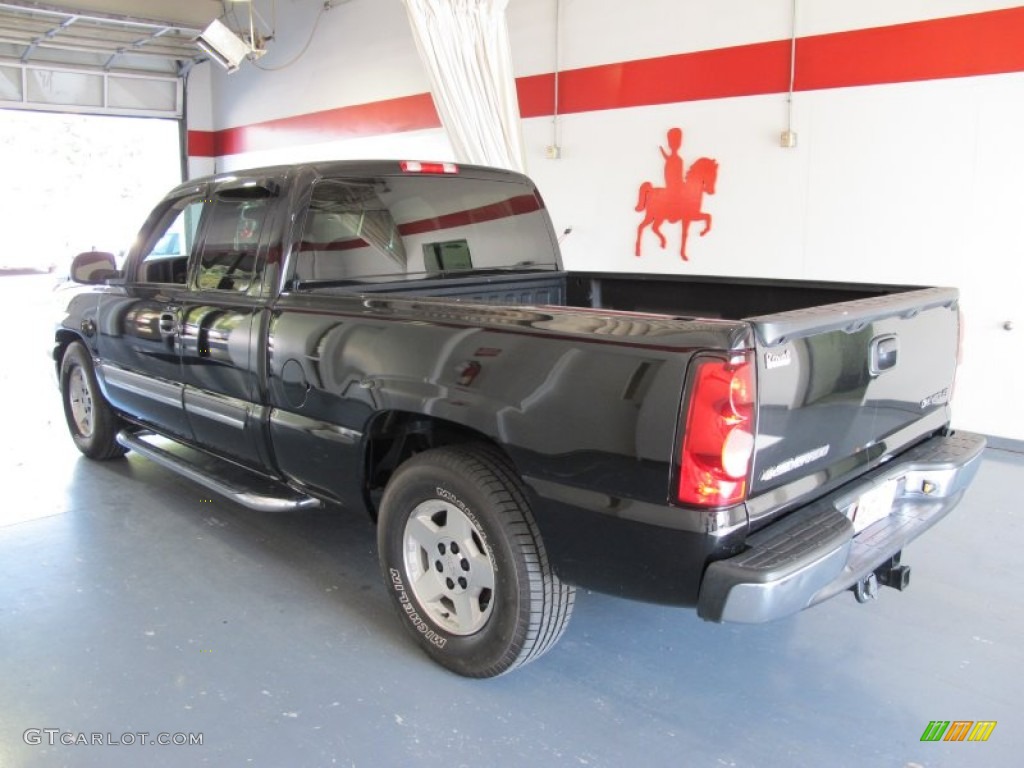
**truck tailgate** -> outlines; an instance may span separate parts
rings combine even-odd
[[[855,476],[946,424],[958,352],[959,315],[957,290],[941,288],[917,290],[750,319],[757,335],[758,421],[750,491],[752,521],[758,518],[758,510],[773,511],[823,486],[833,486]]]

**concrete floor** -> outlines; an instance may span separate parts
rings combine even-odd
[[[362,516],[323,512],[276,516],[256,514],[216,498],[138,457],[102,465],[80,458],[65,434],[60,406],[40,352],[48,334],[46,277],[0,277],[0,308],[7,360],[0,372],[6,426],[0,452],[4,499],[0,512],[0,766],[426,766],[1017,766],[1023,746],[1020,697],[1024,675],[1021,552],[1024,542],[1016,484],[1024,478],[1024,455],[991,448],[970,495],[953,515],[904,554],[914,576],[908,593],[884,590],[878,601],[861,607],[847,594],[789,620],[763,626],[710,625],[688,612],[581,593],[572,624],[559,646],[541,660],[509,676],[489,681],[465,681],[433,665],[415,648],[389,607],[377,570],[373,529]],[[25,744],[26,729],[49,729],[124,742],[136,733],[202,733],[202,746],[98,745]],[[920,738],[930,720],[998,720],[987,743],[921,743]]]

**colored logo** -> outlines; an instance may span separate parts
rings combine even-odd
[[[995,728],[997,721],[930,721],[919,741],[987,741]]]
[[[682,223],[680,254],[683,260],[688,260],[686,249],[690,223],[697,221],[703,222],[703,227],[699,234],[703,237],[711,230],[712,216],[702,210],[704,193],[714,194],[719,166],[716,160],[706,157],[699,158],[684,172],[684,160],[679,153],[683,140],[682,129],[674,127],[667,132],[668,149],[659,147],[664,161],[665,187],[655,187],[651,182],[645,182],[641,185],[635,210],[646,214],[637,231],[635,255],[641,257],[643,231],[649,226],[658,238],[662,249],[666,248],[667,240],[660,228],[663,223]]]

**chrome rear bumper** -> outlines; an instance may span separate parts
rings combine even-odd
[[[984,436],[959,432],[931,439],[848,485],[790,514],[747,538],[747,548],[737,556],[712,563],[703,575],[697,611],[702,618],[718,622],[761,623],[790,615],[842,592],[868,576],[956,507],[977,471],[986,442]],[[890,514],[856,534],[848,512],[865,493],[888,482],[896,482],[896,493]]]

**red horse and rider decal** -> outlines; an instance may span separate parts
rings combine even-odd
[[[679,153],[684,138],[681,128],[670,128],[667,134],[668,149],[659,147],[665,163],[665,187],[655,187],[649,182],[644,182],[639,189],[639,197],[635,210],[639,212],[645,211],[645,217],[638,227],[634,255],[641,256],[642,234],[648,225],[659,239],[661,248],[666,248],[667,240],[659,228],[664,222],[675,223],[682,222],[681,253],[682,260],[688,260],[686,248],[689,226],[693,221],[702,221],[704,225],[699,234],[704,237],[711,230],[712,216],[701,210],[705,193],[714,195],[718,169],[718,162],[712,158],[702,157],[695,161],[684,174],[684,162]]]

